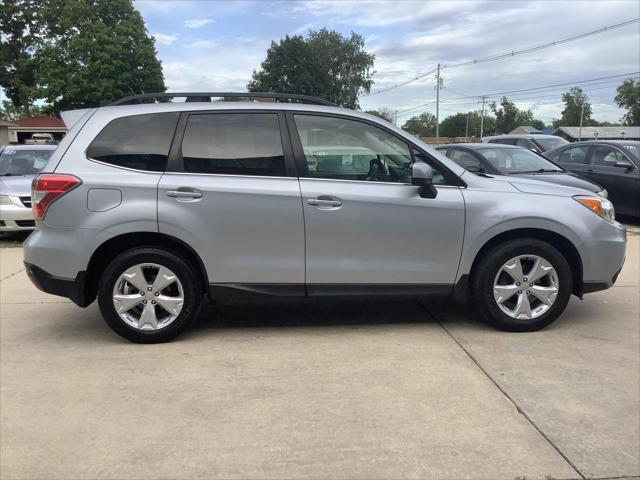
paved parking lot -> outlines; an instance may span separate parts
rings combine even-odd
[[[69,302],[37,291],[24,275],[20,245],[0,247],[0,475],[2,479],[173,478],[380,478],[486,479],[545,478],[563,479],[632,477],[640,475],[640,236],[636,227],[630,235],[626,265],[615,288],[573,300],[557,324],[541,332],[522,334],[501,333],[476,322],[477,313],[446,300],[304,301],[209,307],[193,329],[174,343],[159,345],[133,345],[112,334],[100,318],[96,305],[81,310]]]

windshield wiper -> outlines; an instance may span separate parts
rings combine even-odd
[[[540,173],[558,173],[562,172],[562,170],[556,169],[539,169],[537,170],[523,171],[513,172],[509,172],[509,174],[521,174]]]

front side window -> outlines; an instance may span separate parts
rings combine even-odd
[[[216,113],[212,114],[196,114],[189,116],[182,144],[182,154],[184,171],[194,173],[263,176],[286,176],[286,170],[278,116],[274,113]]]
[[[112,121],[101,131],[88,148],[86,153],[89,158],[116,166],[148,171],[161,172],[165,170],[170,147],[179,116],[179,112],[137,115],[119,118]]]
[[[0,156],[0,176],[11,176],[34,175],[38,173],[46,164],[54,149],[15,149],[7,146]]]
[[[571,164],[586,164],[587,156],[588,146],[576,146],[567,148],[558,155],[553,157],[553,159],[560,163]]]
[[[619,151],[613,147],[605,145],[599,145],[594,148],[593,156],[591,162],[593,165],[615,167],[618,162],[626,163],[630,166],[632,166],[631,162]]]
[[[293,115],[306,160],[310,177],[348,180],[411,183],[412,158],[408,145],[380,128],[361,122],[342,118],[307,115]]]

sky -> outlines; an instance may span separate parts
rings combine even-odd
[[[285,1],[195,1],[135,0],[134,5],[142,14],[148,30],[155,37],[168,91],[245,91],[253,70],[258,69],[271,43],[287,35],[304,34],[310,29],[328,28],[348,36],[352,30],[364,36],[366,51],[375,54],[373,94],[360,97],[362,110],[384,107],[398,111],[398,124],[423,111],[435,113],[435,73],[404,86],[377,93],[431,71],[438,63],[443,64],[440,117],[481,108],[477,98],[458,98],[580,82],[592,105],[594,119],[602,121],[618,122],[624,113],[614,104],[615,89],[625,77],[586,82],[593,79],[631,73],[638,77],[640,69],[640,24],[636,23],[568,43],[497,61],[454,68],[448,65],[527,48],[595,30],[640,16],[640,4],[637,0],[563,1],[351,1],[347,0]],[[519,108],[531,109],[536,117],[546,122],[560,117],[563,106],[560,95],[573,85],[567,85],[508,95]],[[499,100],[500,95],[494,95],[486,101]],[[428,105],[404,112],[423,103]]]

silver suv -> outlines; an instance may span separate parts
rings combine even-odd
[[[409,295],[447,294],[461,301],[471,300],[485,319],[505,331],[533,331],[549,325],[562,313],[571,297],[612,287],[625,259],[625,228],[615,221],[611,202],[585,190],[521,178],[474,175],[401,129],[370,115],[340,108],[317,98],[280,94],[200,94],[196,102],[172,102],[169,98],[196,94],[148,94],[126,98],[107,107],[67,112],[62,115],[70,130],[33,186],[33,206],[38,228],[25,242],[25,262],[30,279],[43,291],[68,297],[83,308],[97,298],[102,315],[114,331],[132,341],[147,343],[167,341],[184,331],[197,315],[204,298],[215,301],[254,295],[298,296]],[[275,101],[201,101],[219,97],[269,97]]]

